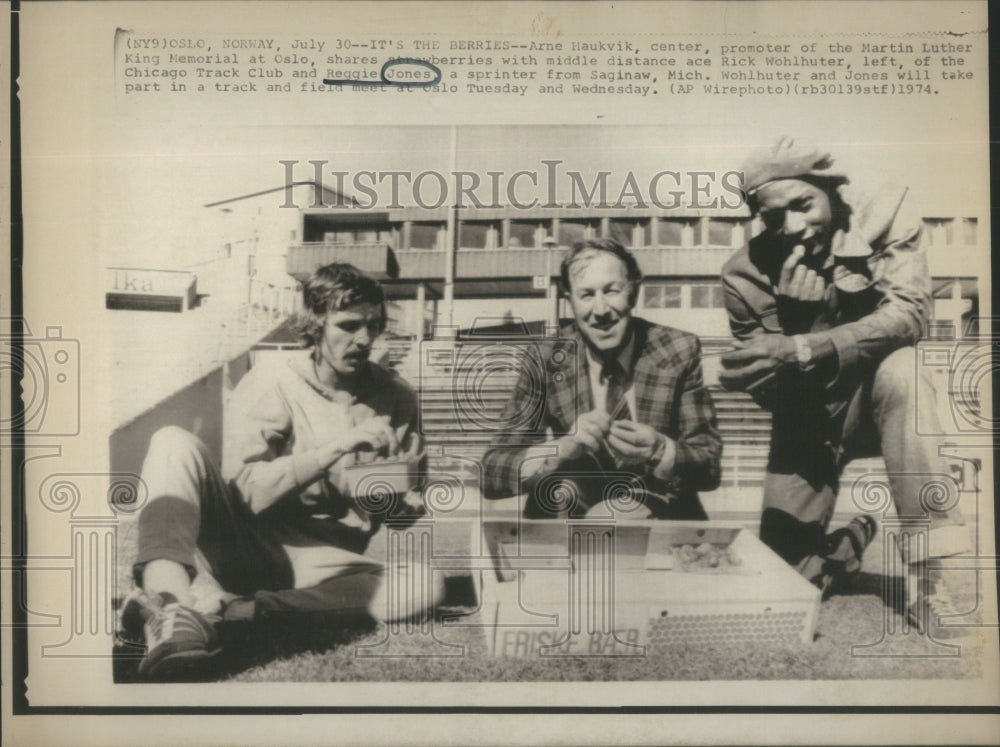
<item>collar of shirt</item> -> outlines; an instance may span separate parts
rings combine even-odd
[[[627,381],[631,381],[635,360],[634,356],[635,346],[635,334],[632,330],[627,343],[617,356],[617,361],[624,373]],[[585,349],[588,362],[588,367],[591,373],[596,372],[599,379],[604,366],[605,360],[595,355],[590,347],[586,345]]]
[[[833,264],[835,258],[863,258],[871,256],[873,252],[872,247],[857,230],[838,230],[835,234],[831,243],[831,250],[827,259],[827,266]]]
[[[295,355],[289,359],[289,366],[313,388],[327,399],[349,406],[354,404],[360,400],[364,400],[368,387],[364,387],[358,392],[353,394],[344,389],[331,387],[320,381],[316,373],[315,363],[312,356],[312,350],[308,350],[302,355]],[[359,381],[368,383],[372,376],[360,376]]]
[[[588,345],[585,349],[588,365],[588,376],[595,409],[602,409],[606,408],[606,401],[608,382],[601,376],[604,365],[604,361],[593,353]],[[630,410],[634,418],[636,411],[635,398],[632,375],[635,363],[635,330],[632,329],[628,342],[618,355],[617,360],[625,375],[625,394]]]

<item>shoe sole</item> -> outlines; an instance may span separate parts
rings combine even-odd
[[[147,669],[140,665],[139,670],[140,677],[150,682],[175,681],[190,681],[201,678],[210,673],[206,667],[221,654],[222,648],[211,651],[200,650],[176,652],[165,656]]]

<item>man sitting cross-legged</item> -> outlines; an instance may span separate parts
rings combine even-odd
[[[372,343],[385,327],[385,295],[377,282],[350,265],[336,263],[317,269],[303,286],[305,308],[299,328],[309,348],[278,367],[256,366],[240,381],[227,405],[222,467],[216,466],[202,441],[180,428],[167,427],[154,434],[141,472],[151,499],[140,515],[135,580],[142,590],[131,602],[144,619],[147,652],[139,667],[141,677],[167,679],[210,659],[220,648],[211,617],[198,612],[206,606],[192,592],[196,552],[200,552],[223,591],[261,606],[364,614],[376,619],[399,619],[423,614],[440,600],[441,587],[407,583],[403,576],[427,571],[419,566],[399,565],[392,567],[364,553],[385,520],[351,497],[344,467],[384,457],[418,460],[421,444],[416,428],[417,403],[414,391],[394,374],[369,361]],[[425,589],[422,594],[396,600],[390,611],[386,588]]]

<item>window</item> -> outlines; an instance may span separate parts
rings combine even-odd
[[[954,240],[954,223],[953,219],[947,219],[929,218],[924,220],[925,234],[928,246],[944,246],[951,245]]]
[[[558,245],[569,247],[580,241],[590,238],[596,235],[597,223],[592,221],[560,220],[559,225]]]
[[[710,220],[708,230],[708,244],[715,246],[731,246],[733,241],[733,227],[731,223],[723,221],[714,220]]]
[[[651,232],[651,222],[647,220],[625,219],[611,219],[609,226],[609,238],[613,239],[625,246],[646,246],[650,244]],[[636,228],[639,232],[638,243],[636,241]]]
[[[662,282],[664,283],[647,283],[643,285],[643,300],[645,308],[681,308],[681,283]]]
[[[538,245],[537,236],[540,225],[538,222],[526,221],[510,221],[510,235],[508,244],[510,247],[533,248]]]
[[[459,248],[464,249],[495,249],[496,241],[493,235],[498,228],[491,222],[462,221],[459,227]]]
[[[684,222],[678,221],[669,221],[665,220],[659,222],[659,233],[658,244],[666,246],[681,246],[682,242]]]
[[[667,219],[659,221],[659,231],[658,244],[662,246],[697,246],[702,244],[701,220],[673,220]]]
[[[441,224],[435,223],[418,223],[416,222],[411,224],[410,233],[410,244],[409,248],[416,249],[427,249],[431,250],[439,248],[439,236],[441,232]]]
[[[691,286],[691,304],[692,308],[720,308],[724,307],[724,296],[722,287],[718,284],[695,284]]]
[[[743,224],[739,221],[727,220],[718,220],[714,219],[709,221],[708,228],[708,243],[713,246],[737,247],[745,244]]]
[[[976,278],[953,278],[937,278],[932,281],[932,297],[936,299],[951,299],[957,291],[959,297],[966,299],[977,299],[979,295],[978,282]]]
[[[323,243],[368,243],[391,242],[392,238],[392,229],[388,227],[378,227],[366,226],[362,227],[354,226],[342,226],[333,231],[323,232]]]

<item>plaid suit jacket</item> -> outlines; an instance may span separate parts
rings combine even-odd
[[[700,342],[695,335],[633,317],[631,322],[636,345],[636,360],[633,377],[637,421],[649,425],[676,442],[676,461],[670,480],[656,480],[648,471],[644,478],[648,487],[669,497],[697,501],[697,490],[712,490],[718,486],[721,445],[713,402],[704,384],[700,358]],[[498,433],[484,457],[485,497],[494,499],[524,493],[519,472],[527,448],[570,433],[578,416],[594,409],[584,340],[575,325],[562,328],[559,338],[539,343],[539,350],[531,356],[536,364],[523,367],[511,398],[503,410],[502,423],[515,425]]]

